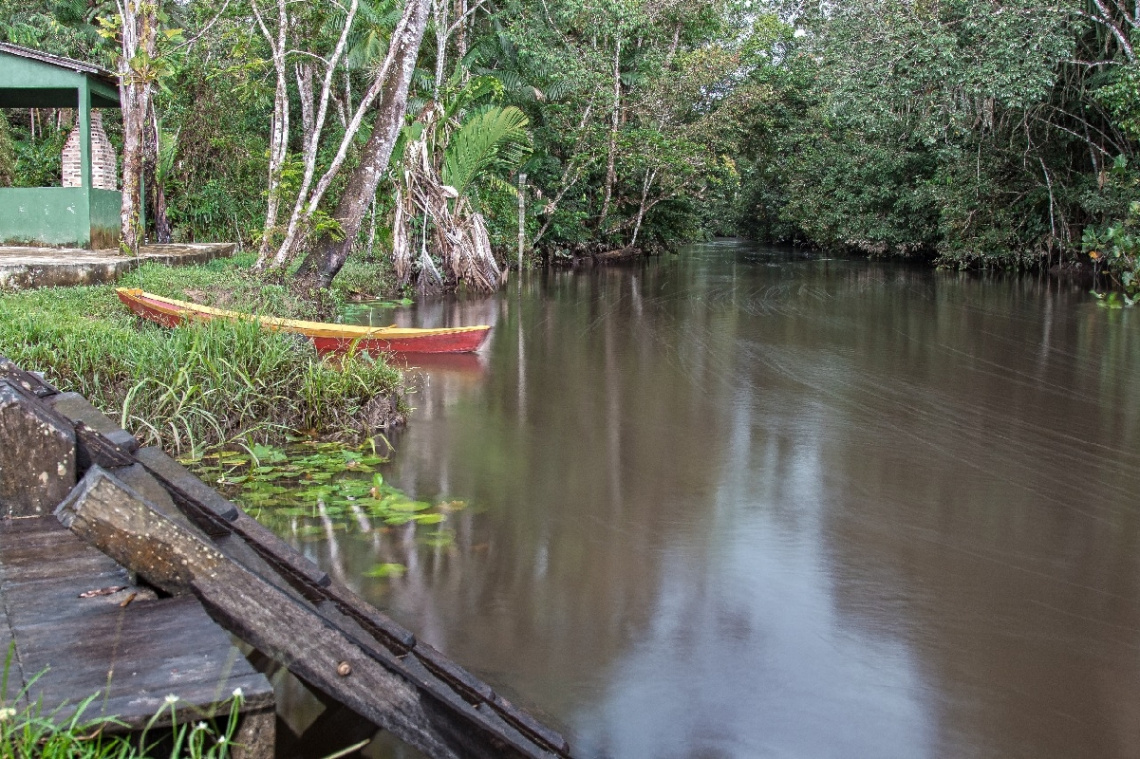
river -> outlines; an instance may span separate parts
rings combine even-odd
[[[1029,277],[979,277],[882,262],[848,261],[723,240],[647,262],[578,272],[550,271],[513,279],[496,299],[426,303],[397,312],[395,320],[413,326],[492,322],[492,338],[480,355],[432,364],[418,372],[410,425],[392,440],[397,451],[383,471],[389,482],[423,499],[460,499],[467,507],[450,515],[451,546],[424,545],[412,527],[381,532],[350,520],[331,532],[287,537],[390,614],[566,734],[577,757],[1031,758],[1140,757],[1140,312],[1101,308],[1082,286]],[[401,562],[408,571],[396,579],[364,576],[378,562]],[[376,755],[411,755],[407,749],[380,749]]]

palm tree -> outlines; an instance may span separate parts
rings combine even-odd
[[[460,87],[443,104],[428,102],[414,124],[405,129],[403,159],[396,185],[396,213],[393,232],[395,268],[402,284],[414,279],[421,289],[464,284],[487,292],[498,287],[504,277],[494,257],[481,208],[480,192],[492,189],[514,192],[503,176],[521,164],[530,153],[527,116],[516,107],[480,101],[500,98],[504,87],[495,77],[479,75]],[[413,249],[419,243],[418,269],[413,273]],[[444,273],[434,263],[431,252],[437,255]]]

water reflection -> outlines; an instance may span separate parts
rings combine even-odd
[[[803,756],[815,757],[1136,756],[1140,742],[1140,546],[1136,546],[1140,459],[1140,354],[1134,314],[1098,309],[1079,287],[1022,278],[977,278],[884,264],[827,260],[723,242],[638,266],[540,274],[490,300],[441,302],[404,310],[388,321],[417,326],[493,322],[493,339],[471,366],[424,366],[411,426],[394,440],[398,453],[385,476],[423,498],[468,500],[472,507],[449,516],[453,545],[424,545],[412,527],[381,531],[349,518],[319,531],[305,549],[435,644],[565,730],[582,757]],[[408,573],[397,580],[363,576],[377,561],[405,563]]]

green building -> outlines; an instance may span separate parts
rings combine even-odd
[[[117,80],[112,73],[90,64],[0,42],[0,108],[76,108],[78,116],[75,129],[64,149],[64,186],[33,188],[0,188],[0,244],[25,244],[103,248],[117,248],[120,235],[121,194],[117,189],[117,172],[114,153],[102,132],[100,115],[95,108],[118,108],[120,104]]]

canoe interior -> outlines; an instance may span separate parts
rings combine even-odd
[[[253,319],[267,329],[306,336],[311,340],[319,353],[324,354],[354,351],[373,353],[384,352],[407,353],[463,353],[478,350],[491,330],[488,325],[452,328],[426,329],[333,324],[269,317],[230,311],[162,297],[135,289],[119,288],[117,293],[121,301],[139,316],[167,327],[174,327],[188,319]]]

